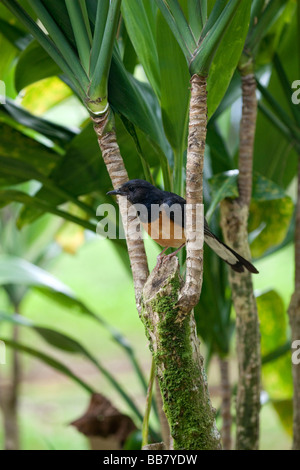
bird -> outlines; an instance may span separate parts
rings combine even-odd
[[[151,238],[164,248],[157,258],[158,262],[156,268],[159,268],[163,258],[168,257],[172,257],[180,251],[186,243],[185,230],[185,216],[186,200],[177,194],[157,188],[147,181],[139,179],[134,179],[126,182],[118,188],[108,192],[107,195],[113,195],[127,197],[128,201],[138,209],[137,214],[142,225]],[[204,240],[207,245],[236,272],[241,273],[246,270],[257,275],[258,270],[247,260],[223,242],[211,231],[205,217],[204,220]],[[173,207],[179,208],[180,218],[175,218],[174,211],[166,209]],[[172,247],[178,250],[168,255],[163,256],[166,250]],[[170,224],[165,224],[167,220]]]

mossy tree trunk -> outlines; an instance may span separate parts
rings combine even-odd
[[[189,450],[204,449],[220,449],[220,436],[215,426],[215,411],[212,407],[209,397],[205,372],[203,366],[203,359],[200,354],[199,345],[194,318],[192,311],[187,314],[181,310],[178,304],[178,297],[184,281],[180,278],[178,259],[174,257],[162,264],[158,273],[152,272],[143,290],[142,311],[141,315],[154,359],[165,411],[170,428],[174,449],[185,449]]]
[[[127,220],[127,201],[123,204],[122,198],[118,201],[125,231],[134,282],[137,307],[145,325],[154,359],[164,407],[175,449],[220,449],[220,436],[215,426],[215,413],[210,402],[202,358],[200,354],[192,309],[199,300],[202,285],[203,241],[203,171],[207,116],[206,78],[194,75],[191,80],[191,96],[187,161],[186,196],[187,203],[186,226],[187,245],[186,278],[185,284],[179,277],[178,259],[174,258],[163,264],[159,271],[154,271],[145,283],[148,276],[148,269],[144,246],[142,240],[131,239],[131,230],[136,232],[136,225]],[[117,188],[127,181],[128,177],[117,143],[110,114],[106,113],[103,117],[92,117],[100,148],[114,188]],[[143,289],[143,299],[141,305],[141,293]]]
[[[191,91],[186,179],[186,199],[187,203],[186,218],[187,254],[185,283],[180,277],[178,261],[175,257],[163,262],[159,271],[151,274],[143,290],[142,317],[154,359],[165,412],[167,417],[174,449],[221,449],[220,436],[215,425],[215,410],[212,408],[195,325],[193,308],[199,299],[202,285],[203,257],[203,228],[204,224],[203,213],[203,171],[207,116],[206,78],[195,74],[191,79]]]
[[[295,243],[295,290],[290,303],[288,311],[289,315],[292,337],[292,343],[297,340],[300,340],[300,159],[299,157],[298,168],[298,194],[296,212]],[[294,387],[293,404],[293,450],[300,450],[300,364],[293,364],[292,368],[293,372],[293,383]]]
[[[236,420],[237,427],[236,444],[237,449],[258,449],[259,443],[260,382],[260,371],[261,367],[259,326],[256,302],[254,295],[251,275],[248,271],[240,274],[230,269],[229,274],[234,306],[236,313],[236,338],[239,376],[238,383],[236,411],[237,415]],[[252,175],[253,153],[257,111],[256,86],[253,64],[251,60],[240,67],[242,83],[242,93],[243,105],[240,132],[239,176],[238,181],[239,197],[234,200],[224,200],[221,204],[221,223],[225,241],[248,260],[251,256],[248,240],[248,218],[252,187]]]

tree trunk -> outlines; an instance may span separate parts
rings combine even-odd
[[[298,194],[296,212],[295,244],[295,290],[290,303],[288,311],[289,315],[292,338],[292,342],[300,339],[300,159],[299,157],[298,168]],[[292,368],[293,374],[294,395],[293,396],[293,450],[300,450],[300,364],[293,364]]]
[[[112,182],[114,189],[118,188],[123,184],[129,180],[116,138],[112,114],[110,110],[100,117],[91,116],[94,123],[94,128],[98,138],[98,142],[102,153],[103,158]],[[140,313],[140,299],[143,287],[149,274],[147,260],[143,240],[136,238],[137,225],[128,218],[128,202],[126,198],[118,197],[118,201],[125,233],[133,277],[137,309]]]
[[[237,397],[237,430],[236,443],[237,449],[258,449],[259,443],[260,380],[261,359],[260,354],[260,336],[256,301],[254,295],[251,275],[248,271],[240,274],[230,269],[229,276],[234,306],[236,313],[236,337],[239,375]],[[224,200],[221,204],[221,221],[225,242],[247,259],[251,258],[250,250],[248,242],[248,232],[247,227],[252,188],[252,173],[253,151],[257,112],[256,85],[252,63],[248,62],[246,67],[241,69],[243,106],[240,134],[239,179],[238,178],[239,198],[234,200]]]
[[[146,332],[154,359],[165,411],[173,440],[174,449],[198,450],[205,449],[220,449],[220,437],[215,425],[215,410],[212,408],[208,392],[206,377],[203,366],[203,359],[200,354],[199,345],[193,313],[184,314],[178,305],[178,298],[183,282],[180,277],[178,259],[174,257],[163,263],[158,272],[152,272],[145,285],[143,293],[141,318],[145,326]]]
[[[222,401],[221,405],[222,423],[222,428],[221,432],[223,449],[226,450],[231,450],[232,443],[231,436],[232,417],[231,414],[231,389],[229,375],[229,365],[228,360],[220,358],[219,359],[220,372],[221,380],[220,379],[221,387],[221,395]]]
[[[0,398],[0,405],[3,413],[4,431],[4,446],[5,450],[19,450],[20,445],[19,438],[18,411],[18,395],[20,380],[20,372],[19,357],[18,353],[14,349],[12,360],[12,369],[10,379],[10,383],[4,383],[1,385]],[[13,339],[16,341],[18,337],[18,327],[14,325],[13,332]]]
[[[130,234],[136,231],[136,225],[127,220],[127,201],[123,198],[118,201],[125,231],[133,275],[137,307],[145,326],[154,359],[164,407],[175,449],[217,449],[221,447],[219,434],[215,426],[215,413],[210,402],[202,358],[200,354],[192,309],[199,299],[202,285],[203,243],[203,232],[204,226],[202,197],[203,187],[203,171],[207,116],[206,79],[195,74],[191,80],[191,94],[187,165],[186,190],[187,209],[186,214],[186,230],[187,246],[186,279],[184,285],[179,276],[178,260],[174,257],[164,263],[158,272],[154,271],[145,283],[148,276],[147,260],[142,240],[131,239]],[[92,117],[100,148],[114,187],[118,188],[129,179],[116,141],[116,136],[111,123],[111,117],[108,113],[101,117]],[[143,301],[141,305],[141,293],[143,289]]]
[[[174,449],[221,449],[220,437],[215,424],[215,411],[211,405],[206,378],[200,353],[193,312],[193,308],[199,300],[202,284],[203,256],[203,231],[204,227],[203,206],[203,172],[207,117],[207,104],[206,79],[195,74],[191,79],[191,94],[189,118],[189,131],[186,176],[186,236],[187,242],[186,279],[184,284],[180,277],[178,259],[174,257],[163,263],[159,271],[151,274],[143,290],[143,307],[141,317],[145,327],[154,359],[163,402],[163,408],[168,420]]]
[[[203,242],[204,238],[203,233],[204,226],[203,195],[203,177],[204,157],[207,127],[207,103],[206,78],[198,75],[194,75],[191,79],[191,92],[189,118],[189,128],[186,171],[186,202],[187,206],[186,215],[186,237],[187,241],[186,248],[186,280],[179,299],[180,306],[186,313],[190,312],[194,306],[198,303],[202,286],[203,262]]]

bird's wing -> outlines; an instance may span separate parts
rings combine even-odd
[[[185,199],[173,193],[165,192],[164,191],[164,195],[161,201],[162,206],[165,206],[169,208],[168,213],[171,220],[171,221],[176,223],[184,228],[185,226],[185,211],[186,203]]]

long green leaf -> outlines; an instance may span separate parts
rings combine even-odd
[[[272,94],[264,86],[257,82],[257,87],[259,91],[260,91],[267,102],[283,123],[290,131],[296,140],[300,140],[300,131],[297,127],[293,120],[282,107]]]
[[[58,197],[71,202],[82,210],[90,217],[95,218],[95,212],[93,208],[80,201],[79,199],[75,198],[69,193],[63,189],[54,184],[51,180],[35,170],[32,166],[27,164],[24,162],[13,159],[4,158],[0,156],[1,169],[4,175],[20,178],[21,181],[31,180],[33,179],[42,183],[47,189]]]
[[[37,266],[23,259],[12,256],[4,255],[0,255],[0,285],[4,285],[11,284],[37,288],[44,295],[48,297],[58,304],[67,307],[70,312],[75,310],[97,322],[109,332],[112,338],[125,352],[128,356],[139,378],[144,390],[148,388],[143,374],[138,363],[131,345],[128,341],[117,329],[106,322],[107,321],[98,314],[95,314],[86,304],[81,301],[71,289],[48,272]]]
[[[282,298],[275,290],[269,290],[256,297],[261,335],[261,352],[263,357],[269,355],[279,346],[284,347],[287,341],[287,317],[285,307]],[[264,364],[262,370],[262,379],[264,387],[271,399],[282,399],[291,398],[293,394],[291,353],[289,349],[284,356],[279,356],[276,362],[269,362]]]
[[[163,0],[170,12],[173,17],[182,38],[192,54],[196,46],[196,41],[194,37],[189,24],[181,8],[180,4],[178,0]]]
[[[59,157],[56,152],[46,147],[46,146],[24,134],[22,125],[16,128],[11,126],[15,122],[10,118],[9,118],[11,122],[7,122],[7,117],[0,114],[0,130],[1,134],[0,145],[0,152],[2,156],[12,160],[14,159],[22,161],[33,166],[38,171],[44,175],[48,175],[53,169],[59,161]],[[7,181],[0,173],[0,185],[14,184],[13,180],[17,178],[12,178],[11,182]],[[45,158],[41,161],[41,154]]]
[[[5,37],[7,39],[17,48],[21,50],[25,49],[30,42],[31,41],[31,37],[22,30],[15,26],[1,19],[0,20],[0,30],[1,32]]]
[[[221,181],[221,175],[217,175],[210,180],[210,184],[212,189],[213,194],[212,201],[206,214],[208,222],[212,216],[214,211],[219,203],[226,198],[238,198],[238,190],[236,182],[237,182],[238,170],[231,170],[222,175],[222,184]]]
[[[79,0],[82,16],[85,26],[86,30],[90,45],[92,44],[92,34],[90,22],[88,12],[86,1],[87,0]]]
[[[197,43],[200,38],[201,32],[206,22],[207,18],[207,0],[188,0],[188,4],[189,22],[192,31]]]
[[[64,219],[74,223],[90,231],[95,232],[96,230],[96,225],[69,213],[65,211],[58,209],[45,201],[29,195],[24,192],[16,190],[5,190],[0,192],[0,207],[4,207],[12,202],[18,202],[23,204],[27,206],[32,206],[42,211],[43,213],[48,212],[58,216]]]
[[[101,372],[120,395],[135,414],[140,421],[144,420],[140,412],[130,397],[119,383],[107,369],[80,343],[72,338],[56,330],[39,326],[27,319],[19,315],[11,315],[0,312],[0,321],[7,321],[22,326],[28,327],[32,329],[42,337],[48,344],[65,352],[79,354],[89,361]]]
[[[62,71],[66,72],[66,70],[62,69],[51,55],[47,50],[42,48],[42,44],[37,41],[32,41],[20,55],[16,66],[15,75],[15,85],[18,92],[29,85],[42,79],[57,75],[58,76],[62,74]]]
[[[99,103],[89,104],[90,109],[94,112],[102,114],[107,108],[107,90],[109,74],[117,27],[119,19],[121,0],[112,0],[110,4],[101,47],[100,53],[97,59],[94,72],[92,76],[89,91],[89,97],[93,100],[102,99]],[[97,38],[93,39],[97,41]]]
[[[152,147],[151,153],[155,152],[160,160],[160,164],[163,169],[165,188],[171,191],[171,184],[168,163],[173,164],[172,150],[165,136],[160,111],[159,103],[150,87],[146,84],[143,84],[134,78],[125,68],[123,64],[117,48],[114,49],[109,81],[109,93],[111,104],[114,110],[123,115],[147,136],[148,141],[148,145]],[[59,70],[52,59],[45,53],[39,44],[36,42],[31,45],[22,53],[20,61],[17,66],[17,82],[20,86],[18,90],[33,82],[54,74],[59,74]],[[93,182],[100,174],[103,179],[101,186],[108,187],[110,180],[104,181],[106,172],[100,168],[101,162],[99,158],[99,148],[94,133],[91,132],[90,137],[86,139],[80,153],[83,159],[81,169],[86,167],[85,158],[89,158],[90,152],[96,152],[96,159],[93,168],[88,174],[93,175]],[[92,151],[86,152],[83,147],[93,145]],[[36,67],[36,63],[40,63],[41,67]],[[73,158],[78,154],[74,153]]]
[[[194,54],[194,57],[190,64],[190,73],[192,74],[196,73],[202,75],[207,75],[214,56],[223,37],[226,31],[239,8],[243,7],[243,8],[249,9],[249,17],[250,13],[251,1],[249,0],[230,0],[220,15],[218,19],[208,32],[201,42]]]
[[[189,47],[181,33],[175,20],[170,10],[166,0],[156,0],[156,2],[161,12],[169,26],[176,39],[182,50],[185,56],[187,61],[189,61],[189,60],[192,55],[193,49],[191,50],[190,51]]]
[[[84,20],[80,4],[77,0],[65,0],[66,5],[69,15],[72,26],[78,52],[81,63],[87,75],[89,74],[90,52],[90,42],[87,29],[86,28],[86,24]]]
[[[298,107],[292,102],[290,94],[291,92],[291,87],[290,82],[286,74],[279,57],[276,53],[274,56],[273,62],[277,73],[284,93],[288,104],[289,104],[290,108],[290,109],[299,128],[300,128],[300,112],[299,107]]]
[[[30,4],[45,27],[62,55],[63,55],[64,59],[68,64],[73,73],[81,84],[84,90],[86,91],[89,85],[89,79],[83,68],[80,63],[78,57],[62,31],[59,27],[55,20],[49,13],[40,0],[28,0]]]
[[[73,69],[61,54],[59,50],[56,47],[54,43],[39,27],[26,12],[25,10],[21,8],[15,0],[2,0],[7,7],[24,25],[35,38],[39,41],[41,45],[46,51],[62,71],[66,73],[79,93],[83,93],[81,85],[76,74],[73,73]]]
[[[184,169],[183,166],[183,156],[186,145],[188,121],[189,99],[189,73],[185,58],[181,50],[161,13],[159,13],[157,20],[157,48],[160,68],[161,88],[161,106],[163,123],[166,135],[173,149],[174,155],[174,164],[175,180],[176,184],[174,189],[177,194],[183,194],[183,189],[182,178]]]
[[[126,25],[127,31],[137,55],[154,90],[159,99],[160,97],[160,83],[159,68],[156,44],[156,26],[155,17],[149,10],[149,0],[122,0],[122,14]]]
[[[63,31],[64,35],[68,40],[71,45],[75,48],[76,47],[76,43],[72,27],[66,6],[65,1],[42,0],[43,4],[47,10],[54,19],[61,31]]]
[[[47,137],[57,144],[62,145],[70,142],[79,132],[79,130],[72,128],[65,127],[36,116],[30,113],[25,109],[19,106],[13,101],[7,98],[6,103],[2,105],[1,110],[5,112],[9,115],[19,123]]]
[[[227,3],[227,0],[216,0],[213,6],[213,8],[202,30],[200,39],[199,43],[201,42],[213,26],[217,21],[225,7]]]
[[[105,27],[106,22],[109,9],[109,5],[110,1],[108,0],[104,0],[97,3],[97,7],[95,23],[94,33],[91,51],[91,61],[90,70],[93,75],[95,68],[101,48],[101,44],[102,44]]]
[[[42,352],[38,350],[20,343],[4,337],[1,337],[1,340],[4,341],[5,345],[12,348],[16,350],[30,355],[40,360],[52,368],[56,370],[74,381],[89,393],[91,394],[96,393],[96,391],[75,374],[66,366],[62,363],[49,355]]]
[[[255,54],[256,51],[259,44],[262,39],[266,34],[271,25],[281,13],[282,8],[284,8],[288,0],[273,0],[268,3],[260,17],[256,25],[250,33],[247,39],[247,47]]]
[[[225,30],[209,69],[209,74],[207,82],[207,90],[208,96],[207,100],[208,112],[208,119],[212,116],[218,107],[230,83],[239,61],[243,48],[248,29],[250,14],[251,1],[244,0],[238,7],[227,29]]]
[[[290,130],[273,112],[262,103],[259,103],[258,106],[259,109],[270,121],[286,138],[289,142],[291,142],[297,147],[298,147],[297,142],[294,138],[293,134],[290,131]]]

